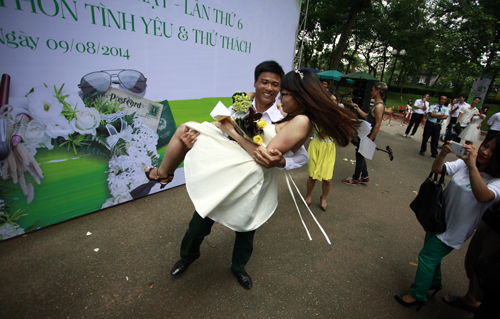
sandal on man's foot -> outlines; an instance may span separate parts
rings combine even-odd
[[[160,177],[158,173],[158,169],[160,168],[152,167],[150,167],[148,168],[150,169],[146,168],[145,174],[148,179],[152,181],[156,181],[160,183],[161,184],[160,189],[162,189],[169,183],[173,180],[174,174],[167,174],[167,177]],[[156,168],[156,178],[150,178],[150,174],[154,168]],[[162,182],[162,180],[167,180],[166,182]]]
[[[471,312],[475,312],[477,308],[466,304],[465,303],[460,296],[452,295],[454,294],[449,294],[448,297],[449,297],[449,301],[446,300],[445,297],[442,298],[443,302],[453,307],[460,308]]]

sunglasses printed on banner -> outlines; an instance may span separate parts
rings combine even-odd
[[[135,93],[141,93],[145,91],[147,79],[141,72],[129,69],[111,69],[109,70],[105,70],[93,72],[83,76],[78,86],[86,96],[92,96],[106,93],[112,84],[119,84],[131,91]],[[117,77],[118,81],[115,81]]]

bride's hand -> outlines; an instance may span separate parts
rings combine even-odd
[[[227,118],[219,122],[219,127],[223,133],[224,133],[230,136],[237,134],[233,124],[232,125],[232,121],[228,118]]]

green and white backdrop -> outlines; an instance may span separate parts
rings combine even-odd
[[[177,125],[188,120],[210,120],[209,112],[219,100],[228,105],[234,91],[249,91],[253,89],[253,70],[258,63],[271,59],[278,61],[286,71],[291,70],[301,0],[99,0],[0,0],[0,73],[2,77],[2,103],[0,110],[0,153],[1,162],[0,197],[0,239],[5,239],[134,199],[129,193],[148,182],[143,172],[145,167],[158,164]],[[124,69],[138,70],[147,78],[145,91],[133,93],[118,83],[112,83],[110,90],[100,98],[86,98],[78,87],[82,77],[91,72],[106,70],[112,75]],[[184,184],[182,166],[169,187]],[[114,91],[123,94],[122,100],[108,98]],[[148,193],[160,191],[156,184]],[[117,82],[117,76],[113,75],[113,82]]]

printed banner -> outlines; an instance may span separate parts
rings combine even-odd
[[[480,97],[481,101],[476,107],[480,108],[482,105],[486,96],[487,91],[492,79],[490,78],[484,78],[480,77],[475,80],[471,89],[470,95],[469,96],[468,103],[470,104],[475,97]]]
[[[253,86],[253,72],[256,65],[265,60],[277,60],[287,72],[292,66],[300,6],[298,0],[240,0],[226,1],[204,0],[0,0],[0,73],[2,77],[0,95],[0,239],[5,239],[159,191],[159,183],[147,181],[144,171],[145,167],[159,165],[161,157],[157,150],[167,144],[177,128],[168,101],[230,96],[236,91],[251,91]],[[183,169],[179,168],[170,187],[184,184]]]

